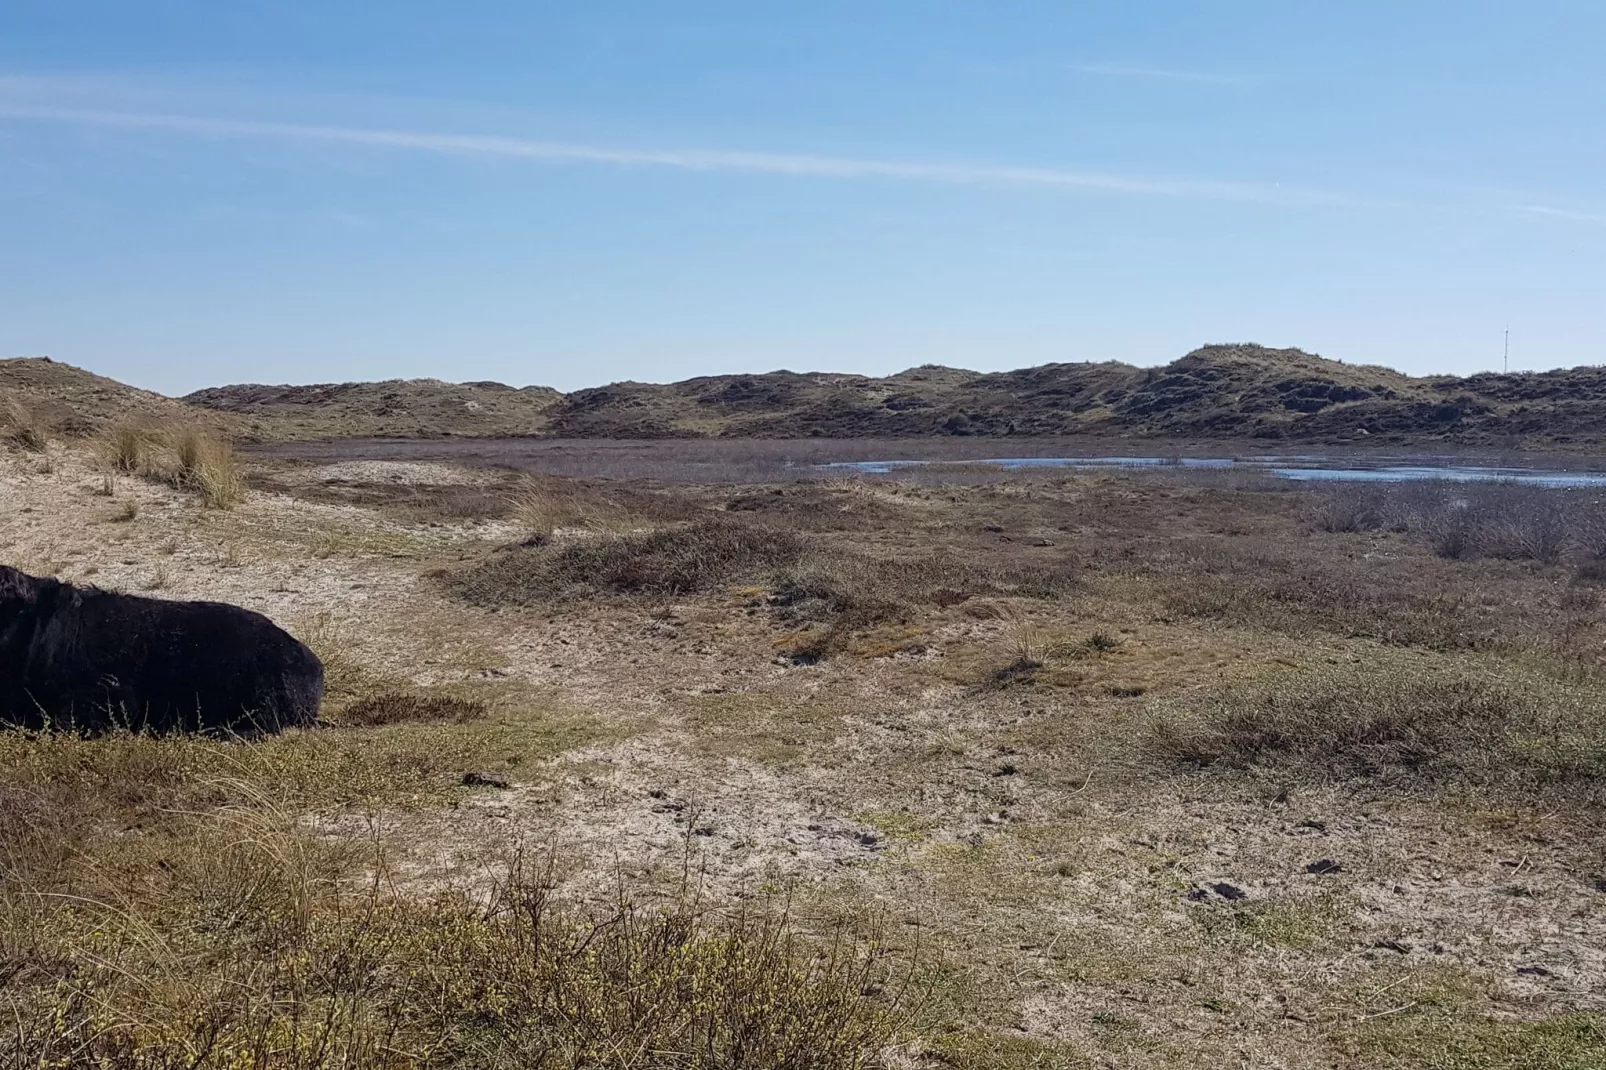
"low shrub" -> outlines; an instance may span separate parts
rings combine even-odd
[[[793,660],[811,664],[843,650],[858,631],[889,622],[905,622],[930,609],[951,607],[981,595],[1056,598],[1080,587],[1072,566],[1053,568],[998,567],[981,564],[946,551],[919,557],[881,557],[847,551],[830,552],[812,546],[809,555],[795,566],[777,571],[770,579],[770,592],[764,602],[780,623],[813,628],[800,635],[791,653]],[[1032,646],[1031,628],[1016,625],[1014,638],[1018,645]]]
[[[1387,529],[1411,533],[1440,556],[1457,561],[1471,557],[1493,557],[1557,565],[1570,550],[1592,558],[1597,549],[1606,549],[1598,509],[1585,508],[1572,488],[1498,482],[1442,482],[1423,480],[1409,485],[1341,485],[1323,490],[1317,503],[1315,527],[1326,532],[1370,532]]]
[[[1437,556],[1457,560],[1484,556],[1556,564],[1574,549],[1591,557],[1593,548],[1606,549],[1606,539],[1593,533],[1602,526],[1597,510],[1584,508],[1573,489],[1503,482],[1456,483],[1424,480],[1407,485],[1371,484],[1343,484],[1321,491],[1316,506],[1316,528],[1331,532],[1405,530],[1431,548]]]
[[[1471,672],[1426,674],[1399,666],[1280,674],[1256,685],[1231,689],[1193,707],[1161,713],[1149,726],[1143,745],[1148,754],[1168,763],[1191,767],[1282,768],[1320,778],[1403,778],[1434,782],[1458,781],[1530,788],[1560,782],[1583,786],[1580,795],[1600,796],[1606,781],[1606,728],[1593,713],[1594,697],[1530,679],[1521,685]]]
[[[681,595],[712,590],[795,563],[805,550],[801,539],[784,531],[717,518],[640,533],[601,535],[505,549],[464,572],[446,575],[444,582],[459,596],[481,605],[530,605],[605,594],[648,595]]]
[[[1313,523],[1318,530],[1331,533],[1356,533],[1377,531],[1387,527],[1392,517],[1391,505],[1386,492],[1370,484],[1337,482],[1319,492],[1314,511]]]

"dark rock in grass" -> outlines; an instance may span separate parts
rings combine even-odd
[[[488,787],[503,790],[510,788],[511,784],[508,779],[496,773],[472,771],[464,774],[461,780],[462,787]]]
[[[1339,862],[1329,859],[1320,859],[1306,865],[1305,870],[1308,874],[1321,875],[1337,874],[1343,871],[1343,867]]]

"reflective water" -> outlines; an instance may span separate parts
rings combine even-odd
[[[1096,469],[1101,468],[1127,468],[1236,469],[1300,481],[1352,481],[1395,482],[1423,480],[1510,482],[1560,487],[1606,486],[1606,472],[1448,464],[1369,462],[1307,455],[1247,458],[1115,457],[1000,458],[979,460],[934,462],[919,460],[849,461],[817,465],[821,469],[848,470],[871,474],[889,474],[899,469],[931,465],[990,466],[1011,470],[1042,468]]]

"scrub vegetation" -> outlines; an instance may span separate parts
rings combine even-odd
[[[1167,466],[1140,472],[1003,471],[970,465],[840,478],[763,453],[710,465],[698,446],[566,448],[558,475],[416,457],[235,455],[213,427],[115,420],[78,439],[10,413],[0,454],[0,560],[28,571],[137,592],[234,602],[269,614],[319,651],[329,676],[324,725],[257,740],[0,732],[0,1063],[44,1067],[673,1067],[1512,1067],[1576,1070],[1606,1063],[1606,633],[1604,508],[1591,491],[1441,484],[1329,489]]]

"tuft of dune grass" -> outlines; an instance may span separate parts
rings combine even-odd
[[[32,452],[45,452],[50,430],[46,420],[19,399],[13,397],[7,399],[0,407],[0,438],[19,448]]]

